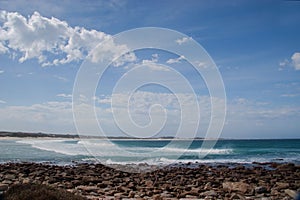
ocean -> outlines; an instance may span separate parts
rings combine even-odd
[[[120,139],[116,139],[108,141],[97,139],[87,139],[83,140],[73,139],[26,138],[22,139],[18,138],[0,140],[0,163],[11,162],[49,162],[62,165],[77,162],[100,162],[104,164],[135,164],[146,163],[150,165],[165,165],[175,163],[186,163],[190,162],[195,163],[241,163],[266,162],[291,162],[296,164],[300,164],[300,139],[248,140],[221,140],[217,141],[213,149],[201,149],[202,140],[196,140],[192,141],[186,140],[162,140],[158,139],[148,140],[136,139],[138,140]],[[201,152],[207,154],[204,158]]]

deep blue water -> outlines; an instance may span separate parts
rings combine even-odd
[[[217,141],[213,149],[202,149],[201,146],[203,141],[199,140],[192,141],[180,140],[176,141],[164,140],[118,140],[108,141],[92,139],[81,141],[73,139],[16,139],[10,139],[0,140],[0,162],[18,162],[22,161],[37,162],[41,162],[70,163],[71,161],[88,162],[99,161],[105,163],[118,163],[122,164],[131,163],[168,164],[180,162],[221,163],[241,163],[264,162],[291,162],[300,164],[300,139],[262,140],[221,140]],[[208,154],[203,158],[203,153]]]

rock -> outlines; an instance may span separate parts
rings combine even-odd
[[[263,186],[258,186],[260,187],[255,187],[255,193],[259,194],[264,193],[268,192],[267,191],[267,188]]]
[[[154,195],[152,197],[153,200],[163,200],[163,198],[158,194]]]
[[[151,180],[147,180],[146,182],[145,180],[145,185],[148,187],[153,187],[153,182]]]
[[[4,184],[0,183],[0,191],[6,191],[8,189],[8,185],[6,184]]]
[[[124,193],[115,193],[114,196],[116,198],[120,198],[118,199],[125,197],[123,194]]]
[[[97,192],[98,190],[99,189],[95,186],[86,186],[80,185],[82,186],[77,186],[76,189],[82,190],[86,192]]]
[[[135,192],[134,191],[130,191],[128,195],[128,198],[133,198],[135,196]]]
[[[26,178],[22,180],[23,185],[24,184],[26,184],[30,183],[30,179],[28,178]]]
[[[6,180],[2,181],[2,184],[6,184],[9,185],[13,183],[13,182],[9,180]]]
[[[10,180],[14,180],[16,178],[15,175],[11,174],[8,174],[4,176],[5,179]]]
[[[217,191],[211,190],[209,191],[203,192],[199,195],[201,196],[204,197],[208,196],[213,197],[215,197],[219,195],[215,192]]]
[[[164,198],[168,198],[172,197],[172,195],[165,191],[159,195]]]
[[[186,195],[186,198],[189,199],[199,199],[197,197],[199,196],[190,195]]]
[[[276,183],[276,188],[279,190],[283,189],[287,189],[289,187],[289,183],[279,182]]]
[[[273,196],[277,196],[280,195],[280,192],[276,189],[272,188],[271,191],[271,193],[269,193]]]
[[[239,194],[235,194],[235,193],[231,195],[230,200],[245,200],[247,199],[243,196]]]
[[[297,192],[293,190],[287,189],[285,191],[286,194],[295,199],[296,199],[297,195]]]
[[[204,190],[208,190],[211,189],[211,182],[209,182],[205,184],[204,189]]]
[[[225,190],[230,192],[233,191],[238,191],[244,193],[245,193],[249,190],[251,189],[250,185],[246,183],[240,182],[223,182],[222,187],[223,185],[223,189],[225,189]]]

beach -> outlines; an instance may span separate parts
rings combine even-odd
[[[300,166],[292,163],[252,163],[251,165],[233,164],[220,164],[216,165],[189,163],[162,167],[154,166],[151,171],[138,173],[127,172],[106,166],[101,164],[85,163],[60,166],[47,163],[4,163],[0,165],[0,188],[1,192],[5,192],[9,187],[15,184],[42,184],[57,188],[63,189],[75,194],[80,195],[88,199],[177,199],[182,199],[186,198],[195,199],[262,199],[266,200],[271,199],[293,199],[291,195],[295,192],[300,189]],[[134,168],[145,167],[137,164]]]
[[[217,142],[214,148],[209,151],[206,157],[201,158],[199,152],[209,150],[201,148],[202,141],[177,140],[170,145],[171,140],[113,140],[112,142],[96,139],[83,140],[64,138],[8,138],[0,141],[0,193],[5,193],[16,184],[44,185],[63,190],[88,199],[202,199],[283,199],[290,200],[300,188],[300,157],[299,140],[221,140]],[[94,154],[90,154],[87,149],[91,150]],[[184,148],[190,143],[189,148]]]

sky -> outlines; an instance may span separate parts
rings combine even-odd
[[[105,133],[110,136],[127,135],[133,130],[130,123],[124,115],[129,111],[131,122],[141,128],[146,127],[149,133],[156,132],[155,136],[173,136],[181,125],[185,128],[182,136],[192,137],[196,131],[196,136],[203,137],[208,129],[209,121],[212,117],[212,101],[216,106],[216,115],[222,112],[222,105],[226,103],[226,116],[220,138],[299,138],[300,126],[300,1],[184,1],[180,0],[170,1],[121,1],[117,0],[107,1],[41,1],[1,0],[0,8],[0,130],[55,133],[77,133],[78,128],[86,130],[86,134],[98,134],[90,123],[92,119],[82,109],[80,114],[81,126],[76,123],[72,99],[78,75],[84,63],[94,59],[100,60],[108,55],[118,59],[110,65],[102,76],[93,96],[94,108],[98,122]],[[158,27],[177,31],[187,36],[174,41],[180,46],[192,41],[199,43],[215,63],[216,68],[222,79],[226,94],[226,99],[212,98],[204,79],[186,59],[186,55],[178,55],[158,49],[142,49],[122,55],[128,48],[109,41],[104,49],[96,49],[97,45],[124,31],[144,27]],[[177,88],[178,93],[157,84],[150,84],[139,87],[129,98],[124,92],[130,84],[126,83],[116,91],[112,90],[123,77],[131,77],[131,82],[152,79],[163,81]],[[194,94],[187,92],[173,70],[175,70],[191,84]],[[195,121],[194,116],[200,116],[199,122]],[[189,114],[183,115],[183,106]],[[204,71],[206,66],[198,65]],[[111,108],[112,101],[116,107]],[[197,105],[201,108],[198,114]],[[180,104],[180,98],[184,103]],[[199,123],[196,130],[194,128]]]

